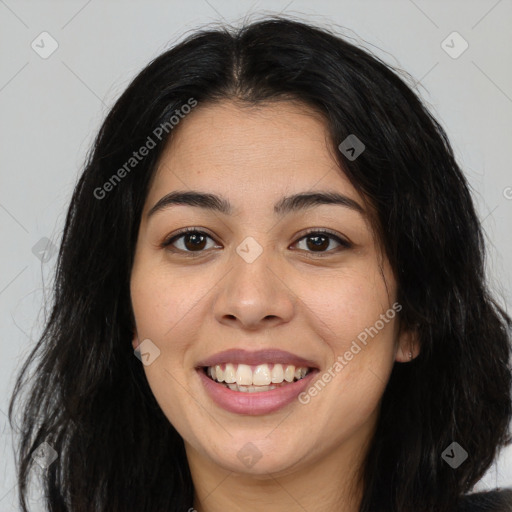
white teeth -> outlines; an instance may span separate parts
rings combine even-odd
[[[207,368],[207,374],[214,380],[220,383],[226,383],[226,386],[233,390],[245,392],[250,391],[252,387],[256,387],[255,391],[263,391],[276,388],[270,384],[280,384],[284,382],[291,382],[302,379],[308,374],[308,367],[296,367],[292,365],[272,364],[274,365],[263,364],[253,367],[245,364],[227,363],[224,365],[217,365]]]
[[[273,367],[271,374],[271,382],[274,383],[279,383],[283,382],[284,378],[284,374],[283,367],[281,364],[275,364]]]
[[[276,386],[239,386],[236,384],[228,384],[229,389],[236,391],[252,393],[257,392],[262,392],[272,390],[276,388]]]
[[[220,365],[216,365],[215,368],[216,376],[216,380],[219,382],[223,382],[224,380],[224,373]]]
[[[252,378],[252,384],[259,386],[268,386],[271,382],[271,373],[269,368],[267,364],[263,364],[256,367],[253,373]]]
[[[288,381],[286,382],[291,382],[294,380],[295,374],[295,366],[291,365],[288,365],[284,373],[284,380]]]
[[[265,385],[261,386],[255,387],[255,391],[267,391],[273,389],[275,389],[275,386],[266,386]]]
[[[243,364],[239,364],[236,373],[236,381],[238,385],[249,385],[253,384],[253,377],[251,367],[247,365]]]
[[[236,373],[233,364],[229,363],[227,363],[225,368],[224,375],[224,381],[229,384],[235,383],[236,381]]]

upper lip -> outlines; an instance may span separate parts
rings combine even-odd
[[[229,363],[253,365],[257,365],[267,363],[271,363],[293,365],[297,367],[303,367],[318,368],[317,363],[298,356],[289,352],[277,349],[270,349],[254,351],[248,351],[241,349],[229,349],[213,355],[201,361],[196,365],[199,367],[207,367]]]

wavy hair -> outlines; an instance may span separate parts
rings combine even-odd
[[[201,104],[232,99],[249,104],[293,99],[323,114],[334,149],[350,134],[356,134],[367,149],[353,162],[336,149],[340,168],[375,211],[376,233],[396,276],[401,326],[417,331],[422,351],[411,363],[396,363],[385,391],[376,431],[364,463],[364,496],[359,512],[452,512],[483,475],[510,439],[508,430],[511,417],[510,318],[490,293],[484,273],[484,237],[465,177],[456,161],[445,131],[397,70],[329,29],[278,16],[240,27],[202,28],[153,60],[138,74],[111,109],[99,130],[71,199],[57,261],[52,309],[41,336],[18,375],[8,411],[11,425],[16,407],[22,407],[16,460],[21,509],[25,512],[33,454],[45,440],[59,455],[43,474],[46,507],[53,512],[182,512],[192,506],[194,490],[182,439],[157,405],[131,344],[134,327],[129,284],[141,213],[158,158],[173,132],[161,138],[144,159],[103,197],[98,192],[164,122],[192,98]],[[442,452],[455,441],[470,455],[456,470],[443,460]],[[35,374],[29,378],[28,367],[36,365]]]

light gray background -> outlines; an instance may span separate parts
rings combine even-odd
[[[408,71],[418,83],[418,89],[450,136],[457,157],[475,192],[475,198],[490,244],[487,264],[493,287],[510,307],[512,246],[509,223],[512,218],[512,181],[509,155],[512,131],[512,0],[434,1],[421,0],[255,1],[206,0],[170,1],[40,1],[0,0],[0,101],[1,115],[0,226],[2,237],[0,288],[0,324],[1,340],[0,379],[0,511],[17,510],[11,438],[6,416],[8,399],[14,384],[14,377],[42,329],[43,285],[49,286],[56,258],[49,249],[44,255],[49,261],[41,261],[31,250],[45,236],[58,245],[68,201],[92,140],[109,108],[144,65],[189,32],[210,22],[237,22],[251,13],[253,20],[265,13],[284,12],[328,26],[335,23],[346,28],[343,32],[390,63]],[[477,488],[512,486],[512,449],[505,450]],[[40,57],[30,45],[45,30],[58,42],[58,48],[47,60]],[[469,43],[469,48],[455,60],[440,45],[455,30]],[[447,43],[460,50],[461,40]],[[34,503],[40,499],[37,489],[33,493]]]

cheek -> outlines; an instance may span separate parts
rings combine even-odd
[[[393,281],[387,277],[390,297],[377,264],[359,266],[322,280],[316,280],[314,289],[303,286],[301,299],[305,302],[313,331],[320,336],[322,346],[328,349],[330,355],[327,367],[307,391],[303,403],[310,402],[321,421],[337,429],[341,424],[358,425],[373,413],[383,393],[393,366],[397,319],[397,310],[393,306]]]
[[[185,276],[179,276],[175,273],[171,274],[164,268],[156,266],[146,269],[141,266],[132,272],[131,287],[131,298],[139,337],[154,339],[155,343],[169,345],[169,340],[173,340],[173,349],[180,345],[179,339],[182,336],[175,336],[184,326],[184,320],[189,328],[194,318],[193,312],[195,307],[207,292],[208,288],[202,280],[190,280]]]
[[[198,333],[198,322],[194,314],[196,306],[206,291],[191,285],[190,281],[168,273],[165,269],[154,265],[144,266],[140,264],[133,269],[131,280],[131,289],[132,305],[135,317],[138,337],[140,341],[150,339],[158,348],[159,354],[151,364],[143,367],[149,386],[157,402],[171,424],[180,431],[188,431],[194,418],[189,418],[191,411],[188,401],[190,396],[185,390],[188,374],[185,362],[188,351],[194,340],[194,332]]]
[[[324,275],[313,280],[305,279],[300,282],[297,289],[297,295],[306,306],[311,322],[316,323],[318,329],[338,355],[348,350],[352,340],[356,339],[360,334],[364,342],[364,333],[378,322],[377,329],[381,338],[393,338],[393,317],[386,318],[387,322],[381,322],[381,316],[392,307],[394,290],[389,287],[392,283],[388,280],[389,295],[378,266],[369,263],[364,265],[358,265],[330,275]]]

